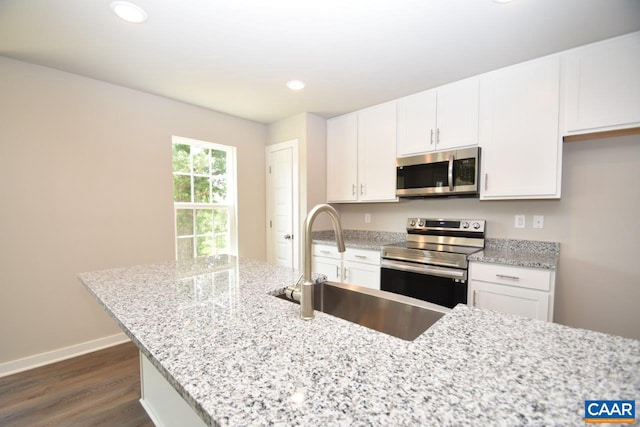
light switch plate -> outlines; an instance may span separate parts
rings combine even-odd
[[[371,221],[371,214],[369,213],[365,213],[364,216],[364,222],[366,223],[370,223]]]
[[[540,215],[535,215],[537,216],[533,216],[533,228],[538,229],[542,229],[544,226],[544,216]]]
[[[514,227],[517,228],[525,228],[526,223],[525,220],[525,215],[515,215],[514,223]]]

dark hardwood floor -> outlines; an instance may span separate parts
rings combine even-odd
[[[133,343],[126,343],[64,361],[5,377],[0,378],[0,427],[69,426],[113,426],[132,427],[136,426],[153,427],[153,424],[139,402],[140,394],[139,352]]]

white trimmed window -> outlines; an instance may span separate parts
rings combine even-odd
[[[172,140],[173,150],[173,169],[176,253],[177,260],[223,254],[237,254],[236,207],[236,149],[233,147],[174,136]]]

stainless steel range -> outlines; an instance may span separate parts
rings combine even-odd
[[[467,302],[467,256],[484,248],[485,232],[485,221],[473,219],[446,219],[408,218],[407,223],[407,237],[405,243],[384,246],[381,251],[382,262],[381,267],[381,289],[419,299],[450,308],[458,304]]]

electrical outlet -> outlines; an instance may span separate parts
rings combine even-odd
[[[525,228],[526,223],[525,219],[525,215],[515,215],[514,226],[516,228]]]
[[[544,216],[540,215],[535,215],[537,216],[533,216],[533,228],[536,229],[542,229],[544,226]]]
[[[364,222],[367,223],[371,223],[371,214],[369,213],[365,213],[364,216]]]

